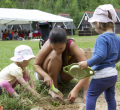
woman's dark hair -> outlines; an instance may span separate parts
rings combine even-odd
[[[61,43],[66,43],[67,36],[66,35],[66,31],[65,33],[64,29],[60,28],[55,28],[53,29],[52,29],[49,35],[50,42],[51,44],[54,43],[52,44]]]
[[[54,43],[52,44],[61,43],[66,43],[66,47],[62,54],[62,67],[68,65],[67,57],[68,51],[67,53],[68,45],[69,40],[70,40],[72,39],[68,38],[67,37],[65,30],[61,28],[55,28],[53,29],[52,29],[49,35],[50,42],[51,44]]]

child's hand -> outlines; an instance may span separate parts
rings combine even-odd
[[[33,102],[27,98],[25,99],[21,99],[22,104],[25,105],[28,103],[33,104]]]
[[[81,69],[85,69],[88,65],[87,66],[87,61],[82,61],[78,63],[78,64]]]
[[[68,96],[68,100],[72,102],[78,97],[78,92],[73,90],[73,91],[70,92]]]
[[[39,99],[41,99],[41,96],[38,92],[34,91],[33,95]]]
[[[63,100],[63,96],[62,98],[61,96],[56,94],[50,89],[49,88],[49,93],[52,97],[53,98],[58,98],[62,100]]]

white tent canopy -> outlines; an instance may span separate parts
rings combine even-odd
[[[73,19],[71,19],[67,18],[52,14],[37,10],[27,9],[22,9],[6,8],[0,8],[0,24],[4,25],[8,25],[23,24],[28,24],[32,22],[33,21],[44,22],[48,21],[49,22],[73,22]]]

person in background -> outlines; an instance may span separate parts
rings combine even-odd
[[[34,32],[34,33],[38,33],[38,32],[37,28]]]
[[[101,5],[95,9],[94,13],[92,18],[89,19],[89,22],[92,22],[96,32],[100,34],[97,38],[94,47],[94,51],[91,59],[90,59],[86,61],[82,61],[78,63],[81,68],[83,69],[87,67],[88,66],[93,67],[91,68],[95,71],[95,75],[92,78],[89,88],[87,92],[86,106],[86,110],[95,110],[96,102],[97,99],[102,92],[104,92],[104,95],[107,102],[108,108],[108,110],[116,110],[115,90],[115,86],[117,79],[117,72],[115,63],[117,63],[120,59],[120,38],[113,32],[114,26],[114,24],[117,20],[116,16],[117,16],[116,12],[114,8],[111,4],[104,4],[106,5]]]
[[[13,33],[12,29],[10,29],[9,34],[9,39],[12,40],[14,35],[14,31]]]
[[[13,37],[13,40],[18,40],[19,38],[17,30],[16,29]]]
[[[3,31],[3,35],[4,33],[7,37],[3,38],[3,40],[8,40],[9,38],[8,39],[8,33],[6,29]]]
[[[7,30],[5,29],[3,33],[6,34],[8,34]]]
[[[25,28],[23,32],[24,36],[24,39],[27,39],[28,38],[26,29]]]
[[[3,30],[1,30],[1,41],[3,38]]]

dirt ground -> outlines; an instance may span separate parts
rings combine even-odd
[[[45,99],[40,105],[36,107],[31,109],[32,110],[85,110],[85,104],[83,102],[83,98],[80,97],[78,98],[72,103],[67,103],[66,100],[68,99],[65,99],[65,101],[55,100],[53,101],[60,104],[56,106],[52,106],[52,99],[51,98],[47,98],[45,102]],[[101,94],[97,100],[96,106],[96,110],[107,110],[107,104],[104,98],[104,94]],[[116,98],[117,106],[117,110],[120,110],[120,92],[117,91],[115,96]]]

